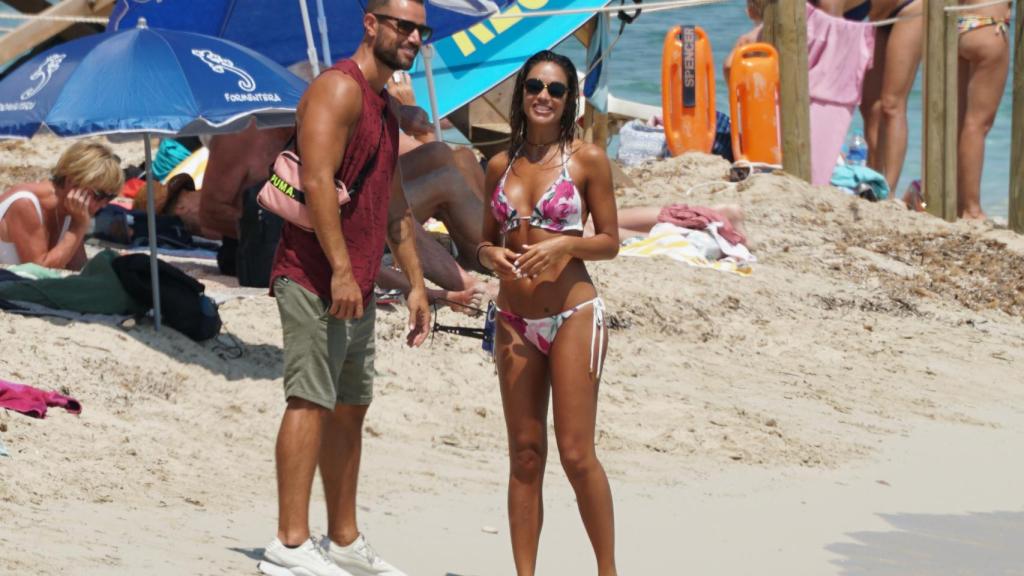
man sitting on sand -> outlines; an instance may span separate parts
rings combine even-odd
[[[405,195],[417,221],[422,223],[432,217],[444,222],[459,254],[456,259],[421,227],[416,230],[416,241],[425,277],[441,289],[428,291],[431,299],[475,306],[482,293],[495,291],[492,284],[478,279],[466,271],[477,267],[472,251],[479,241],[482,209],[482,172],[469,150],[463,152],[453,151],[445,143],[429,142],[409,148],[400,158]],[[269,167],[294,133],[292,128],[261,130],[251,127],[244,132],[214,136],[209,143],[210,153],[200,200],[199,219],[202,229],[222,239],[222,247],[217,257],[222,273],[236,275],[236,256],[238,249],[238,223],[241,216],[243,197],[246,190],[261,187],[266,180]],[[401,273],[393,269],[382,268],[376,282],[385,290],[397,289],[407,295],[409,287]],[[403,113],[402,134],[434,134],[413,112]]]

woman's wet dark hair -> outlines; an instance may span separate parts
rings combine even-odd
[[[524,83],[530,71],[539,63],[549,62],[559,65],[566,77],[567,91],[564,97],[564,108],[560,123],[558,142],[560,148],[564,150],[570,146],[576,134],[577,105],[579,92],[578,78],[575,67],[569,58],[549,50],[543,50],[530,57],[517,74],[510,113],[510,123],[511,133],[509,149],[509,157],[510,161],[526,140],[527,126],[523,105]]]

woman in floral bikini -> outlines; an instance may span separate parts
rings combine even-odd
[[[515,566],[519,576],[534,575],[543,515],[542,484],[547,454],[547,414],[550,395],[553,401],[555,435],[562,466],[575,492],[580,513],[593,547],[600,576],[615,576],[613,502],[608,480],[594,448],[598,387],[607,341],[604,308],[583,261],[613,259],[618,251],[618,228],[609,161],[603,148],[575,140],[578,85],[576,70],[568,58],[545,50],[531,57],[517,75],[511,111],[511,142],[508,152],[496,155],[488,164],[485,189],[491,193],[490,211],[485,211],[482,242],[477,249],[478,260],[501,280],[497,303],[499,310],[494,353],[497,366],[509,441],[510,468],[508,502],[510,528]],[[582,238],[587,215],[593,218],[595,236]]]

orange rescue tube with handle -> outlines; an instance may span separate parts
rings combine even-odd
[[[662,103],[666,141],[672,155],[676,156],[688,151],[711,152],[716,134],[715,85],[714,63],[710,41],[701,27],[675,26],[669,30],[664,40],[662,67]]]
[[[730,57],[731,68],[728,80],[733,153],[736,160],[781,165],[782,161],[779,127],[778,103],[779,95],[779,72],[778,53],[772,45],[767,43],[752,43],[736,49]]]

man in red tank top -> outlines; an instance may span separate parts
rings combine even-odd
[[[284,348],[284,385],[287,402],[276,445],[279,515],[278,536],[265,548],[263,568],[266,573],[280,573],[277,567],[318,576],[374,575],[405,576],[370,550],[356,523],[356,494],[364,417],[372,397],[375,306],[373,288],[386,241],[412,286],[407,298],[410,315],[408,345],[420,346],[428,333],[430,315],[420,263],[413,242],[414,221],[405,199],[396,165],[398,124],[384,85],[396,70],[408,70],[429,30],[422,0],[368,0],[363,21],[364,37],[353,57],[338,63],[312,81],[297,110],[297,150],[302,160],[301,176],[315,233],[285,224],[271,274],[271,286],[281,313]],[[310,537],[308,518],[311,485],[318,464],[323,478],[328,516],[328,535],[317,544]],[[339,210],[334,179],[343,180],[353,199]]]

